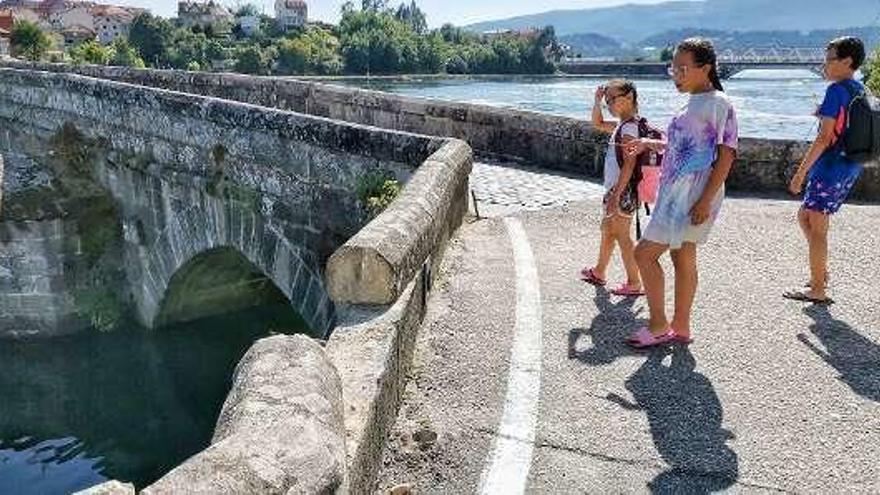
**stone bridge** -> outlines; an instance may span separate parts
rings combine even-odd
[[[356,192],[364,175],[385,172],[406,183],[415,167],[441,147],[445,140],[355,126],[234,102],[70,75],[3,69],[0,73],[0,117],[9,130],[43,138],[48,143],[60,133],[75,136],[73,145],[88,148],[95,174],[119,203],[125,248],[125,271],[140,319],[150,326],[227,308],[235,293],[218,291],[216,287],[253,284],[267,278],[290,302],[317,335],[327,335],[335,323],[335,310],[324,281],[324,265],[332,253],[370,221]],[[15,283],[5,286],[38,314],[49,287],[25,289]],[[192,299],[205,299],[209,308],[193,312]],[[11,274],[20,274],[26,260],[8,268]],[[37,333],[37,329],[24,329],[17,334]]]

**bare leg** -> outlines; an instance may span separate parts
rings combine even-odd
[[[603,279],[607,278],[606,273],[614,251],[615,241],[612,230],[612,218],[606,217],[602,220],[601,229],[601,236],[599,253],[597,262],[594,268],[596,275]]]
[[[811,241],[812,231],[811,211],[801,208],[798,213],[798,221],[805,238],[809,245]],[[826,288],[828,284],[828,274],[827,267],[822,278],[822,283]],[[812,286],[812,276],[809,285]],[[811,266],[812,262],[810,262]]]
[[[671,251],[671,255],[675,269],[675,312],[670,326],[681,336],[689,336],[691,327],[691,314],[698,284],[697,257],[696,245],[692,243],[684,243],[680,249]]]
[[[662,335],[668,328],[668,321],[665,308],[665,278],[663,269],[659,262],[660,256],[668,250],[668,246],[643,239],[638,244],[635,250],[635,257],[642,277],[650,311],[649,330],[656,335]]]
[[[637,263],[635,257],[635,246],[631,234],[631,228],[632,218],[618,215],[613,219],[615,237],[620,248],[621,256],[627,275],[627,284],[633,288],[641,288],[642,284]]]
[[[809,295],[813,298],[818,299],[823,299],[827,298],[825,281],[827,274],[828,250],[828,234],[830,222],[829,215],[819,212],[809,211],[810,236],[808,237],[810,265],[811,279],[810,285],[811,287]]]

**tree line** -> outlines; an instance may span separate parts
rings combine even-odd
[[[438,29],[429,29],[425,15],[414,0],[391,8],[386,0],[362,0],[359,8],[349,1],[342,6],[341,22],[335,26],[315,24],[284,33],[269,16],[260,16],[260,29],[249,37],[237,25],[227,29],[184,27],[177,22],[148,14],[139,15],[133,22],[127,38],[118,39],[107,47],[93,40],[74,46],[63,56],[72,62],[193,70],[232,70],[243,73],[267,75],[355,75],[412,73],[487,74],[537,74],[554,72],[562,52],[552,27],[523,32],[484,36],[447,24]],[[45,59],[52,45],[50,37],[31,22],[17,22],[13,28],[11,43],[14,56],[35,60]],[[245,5],[236,10],[236,16],[253,15],[259,11],[254,5]]]

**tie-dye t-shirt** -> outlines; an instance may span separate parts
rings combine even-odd
[[[724,193],[722,186],[712,204],[710,219],[698,226],[691,225],[690,210],[701,196],[707,184],[717,157],[718,146],[722,145],[736,150],[738,145],[738,127],[735,110],[726,95],[718,90],[692,95],[684,108],[672,120],[668,127],[667,146],[661,170],[660,186],[657,202],[643,237],[652,241],[668,245],[673,249],[679,248],[683,242],[704,243],[720,211]]]

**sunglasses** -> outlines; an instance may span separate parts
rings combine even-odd
[[[604,99],[606,105],[610,107],[617,99],[628,95],[630,93],[628,92],[616,95],[606,95]]]
[[[693,68],[696,69],[704,66],[707,64],[701,64],[694,67],[683,65],[677,66],[671,65],[667,67],[667,72],[668,76],[673,77],[682,77],[686,76],[688,71]]]

